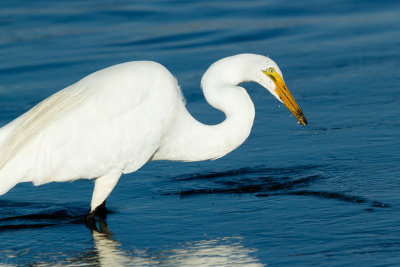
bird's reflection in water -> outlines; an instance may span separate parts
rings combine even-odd
[[[199,266],[265,266],[259,262],[259,260],[250,255],[255,251],[242,245],[243,238],[239,237],[229,237],[186,243],[177,248],[159,252],[159,253],[150,252],[145,250],[123,251],[120,244],[114,240],[111,233],[104,220],[100,220],[97,226],[94,222],[87,226],[91,231],[93,236],[97,257],[96,262],[101,266]]]

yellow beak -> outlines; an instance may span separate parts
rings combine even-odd
[[[273,80],[276,86],[275,92],[290,111],[299,121],[302,125],[307,125],[308,123],[303,113],[291,94],[281,76],[275,71],[271,72],[270,70],[267,70],[262,72],[266,73],[265,74]]]

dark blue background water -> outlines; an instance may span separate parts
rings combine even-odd
[[[202,74],[211,63],[223,57],[245,52],[268,55],[276,61],[284,73],[286,82],[310,123],[309,127],[300,127],[288,111],[257,85],[245,84],[256,105],[256,119],[251,136],[241,147],[222,159],[197,163],[153,162],[135,173],[123,176],[107,203],[111,211],[105,223],[100,221],[98,232],[89,230],[80,220],[89,206],[93,183],[87,180],[37,187],[22,183],[0,198],[0,265],[90,265],[94,266],[127,265],[252,265],[392,266],[400,263],[400,144],[400,89],[400,5],[398,1],[178,1],[19,1],[0,2],[0,126],[5,124],[51,94],[75,82],[91,72],[110,65],[131,60],[153,60],[162,63],[178,78],[186,98],[188,109],[203,123],[216,123],[223,120],[223,115],[208,106],[199,87]]]

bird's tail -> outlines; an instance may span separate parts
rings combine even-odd
[[[21,181],[18,180],[16,179],[12,179],[15,177],[4,174],[4,172],[0,171],[0,196],[6,193],[11,189],[17,184]]]

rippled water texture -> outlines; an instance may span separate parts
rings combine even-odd
[[[211,63],[223,57],[244,52],[264,54],[274,59],[282,69],[286,83],[311,124],[307,127],[300,127],[288,111],[257,85],[244,83],[256,105],[256,118],[252,133],[243,145],[222,159],[196,163],[152,162],[134,174],[124,175],[106,203],[110,211],[106,220],[87,226],[81,221],[89,206],[93,184],[88,179],[71,183],[56,183],[35,187],[30,184],[21,184],[0,198],[0,266],[42,266],[65,265],[81,266],[142,265],[177,266],[199,265],[254,266],[314,265],[325,266],[392,266],[400,263],[400,166],[400,122],[399,118],[400,90],[400,3],[395,1],[131,1],[33,1],[0,1],[0,126],[5,124],[48,96],[96,70],[117,63],[134,60],[155,60],[165,65],[178,79],[186,98],[188,108],[201,122],[213,124],[223,121],[223,115],[207,105],[199,87],[201,76]]]

